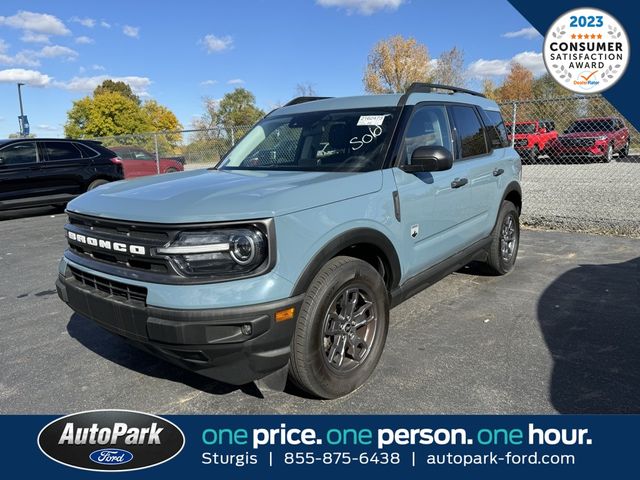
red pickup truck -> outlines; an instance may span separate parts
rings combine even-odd
[[[615,153],[619,153],[619,159],[629,155],[630,139],[629,131],[621,119],[614,117],[600,117],[598,118],[584,118],[575,120],[559,137],[548,146],[548,154],[553,159],[569,158],[586,159],[597,159],[607,163],[611,161]]]
[[[177,159],[159,158],[159,172],[155,155],[141,148],[130,146],[116,146],[108,148],[116,153],[122,161],[125,179],[157,174],[160,173],[170,173],[184,170],[183,164]]]
[[[515,122],[515,136],[512,135],[513,129],[513,124],[507,124],[506,127],[509,134],[509,140],[513,139],[514,147],[523,161],[536,161],[546,147],[548,143],[554,140],[558,137],[554,122],[549,120],[537,120],[533,121]]]

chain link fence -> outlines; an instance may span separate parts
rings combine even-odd
[[[500,103],[500,107],[512,142],[523,161],[523,205],[522,220],[527,225],[540,228],[635,236],[640,237],[640,191],[637,184],[640,179],[640,135],[602,96],[570,97]],[[123,160],[125,167],[135,159],[138,166],[148,162],[145,174],[164,173],[176,170],[188,170],[215,167],[224,155],[251,127],[238,127],[151,133],[97,138],[106,146],[114,149]]]
[[[640,237],[640,195],[637,184],[640,179],[640,135],[603,96],[572,97],[537,100],[507,102],[500,105],[510,138],[523,163],[523,222],[534,227],[624,235]]]

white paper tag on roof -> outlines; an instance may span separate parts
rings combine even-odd
[[[367,115],[365,116],[360,116],[358,121],[357,126],[381,126],[386,116],[387,115]]]

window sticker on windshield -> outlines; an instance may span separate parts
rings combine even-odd
[[[365,115],[360,117],[358,121],[357,126],[380,126],[383,122],[386,115]]]

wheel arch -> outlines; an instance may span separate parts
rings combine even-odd
[[[305,293],[316,275],[329,260],[340,255],[351,256],[365,261],[373,266],[384,278],[388,291],[390,291],[399,284],[401,276],[401,270],[399,258],[394,246],[387,236],[377,230],[370,228],[356,228],[342,233],[332,239],[319,250],[307,264],[295,283],[292,296]]]

